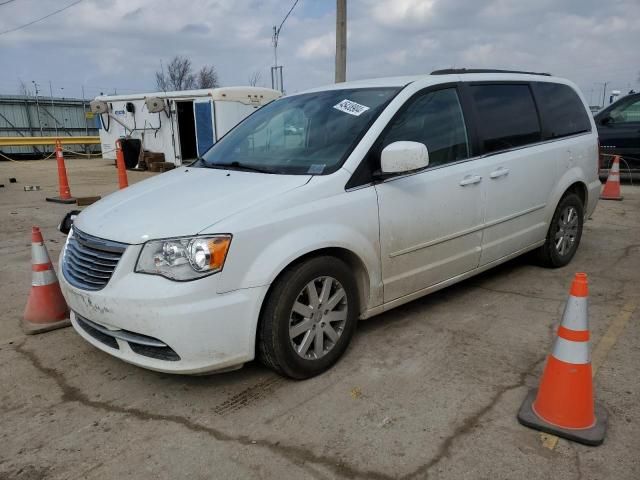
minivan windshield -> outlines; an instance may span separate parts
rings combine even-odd
[[[291,96],[276,100],[256,111],[228,133],[191,166],[209,168],[225,168],[279,174],[306,174],[319,175],[331,173],[339,168],[369,127],[400,88],[359,88],[330,90]]]

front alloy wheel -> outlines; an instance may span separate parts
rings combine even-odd
[[[348,265],[336,257],[325,256],[312,258],[294,265],[281,274],[272,287],[263,307],[258,330],[257,354],[262,363],[283,375],[297,379],[308,378],[319,374],[331,367],[344,354],[354,332],[359,314],[359,300],[357,284]]]
[[[289,321],[289,335],[292,347],[301,358],[309,360],[314,360],[322,358],[335,346],[343,332],[347,320],[348,304],[346,293],[343,287],[335,278],[326,276],[316,278],[307,284],[300,292],[292,308]]]

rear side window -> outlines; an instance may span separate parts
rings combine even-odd
[[[478,132],[484,153],[489,153],[513,148],[541,141],[541,130],[535,104],[529,86],[525,84],[492,84],[490,85],[473,85],[469,87],[474,102],[477,115]]]
[[[591,125],[587,113],[583,104],[576,92],[570,86],[559,84],[538,82],[535,86],[536,98],[540,111],[544,128],[543,139],[551,139],[591,131]]]

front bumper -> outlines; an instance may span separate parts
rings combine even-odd
[[[72,312],[71,321],[75,329],[83,338],[96,347],[131,364],[158,371],[170,373],[195,374],[233,368],[253,359],[255,354],[255,336],[260,307],[269,286],[235,290],[224,294],[216,294],[219,275],[214,275],[190,282],[175,282],[158,276],[134,273],[133,269],[140,247],[134,245],[127,248],[107,285],[100,291],[86,291],[70,285],[62,274],[59,279],[62,290]],[[134,335],[148,337],[167,346],[178,358],[158,355],[139,347]],[[78,317],[82,317],[100,328],[120,334],[110,335],[114,340],[108,340],[87,328]],[[133,342],[127,341],[127,334],[133,334]]]

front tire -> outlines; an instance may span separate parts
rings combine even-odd
[[[357,285],[349,268],[344,262],[334,257],[322,256],[302,262],[285,271],[273,285],[262,311],[258,333],[258,356],[261,362],[282,375],[297,379],[305,379],[319,374],[330,368],[345,352],[356,328],[359,310]]]
[[[567,265],[571,260],[575,254],[580,242],[583,228],[584,212],[584,208],[580,197],[573,193],[568,193],[560,201],[553,215],[548,231],[545,243],[537,252],[538,260],[543,266],[551,268],[558,268]]]

